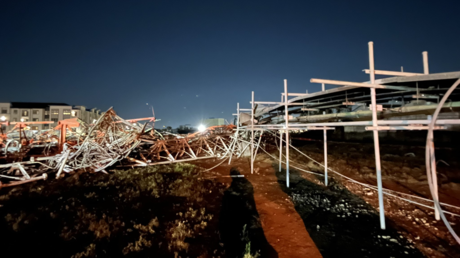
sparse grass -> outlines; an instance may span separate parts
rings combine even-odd
[[[260,256],[259,251],[258,251],[254,254],[251,253],[251,241],[248,235],[248,233],[246,228],[247,224],[246,223],[243,227],[242,238],[241,240],[246,243],[245,248],[245,250],[243,254],[243,258],[256,258]]]
[[[34,255],[40,254],[50,257],[109,257],[124,256],[192,257],[214,253],[216,257],[223,254],[224,250],[219,241],[217,216],[220,210],[220,202],[225,186],[208,180],[199,180],[199,170],[192,165],[178,163],[178,164],[112,171],[109,175],[84,173],[72,175],[58,181],[39,182],[0,192],[0,240],[7,251],[15,252],[17,256],[21,254],[28,254],[27,250],[18,248],[21,242],[31,243],[31,250],[35,247]]]

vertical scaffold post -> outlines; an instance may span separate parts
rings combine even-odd
[[[229,161],[228,163],[230,166],[232,158],[235,147],[238,143],[239,124],[240,116],[239,103],[237,103],[237,119],[236,123],[237,129],[236,128],[235,138],[231,147],[231,152],[229,154]]]
[[[324,164],[325,182],[325,186],[328,186],[328,171],[327,154],[327,130],[325,129],[323,129],[324,145]]]
[[[252,91],[251,112],[251,174],[253,174],[253,172],[254,156],[254,91]]]
[[[435,154],[434,152],[433,133],[431,132],[429,136],[430,140],[430,156],[432,157],[431,160],[431,170],[432,176],[431,174],[433,187],[434,196],[433,196],[435,200],[439,201],[438,192],[437,176],[436,171],[436,163],[434,158],[433,158]],[[440,214],[435,204],[435,218],[436,220],[440,220]]]
[[[280,140],[279,155],[279,172],[281,172],[282,168],[282,153],[283,137],[283,133],[280,129]]]
[[[289,143],[290,145],[289,138],[289,123],[288,104],[288,96],[287,83],[287,79],[284,79],[284,86],[285,96],[284,100],[285,104],[285,122],[286,146],[286,185],[289,189]]]
[[[240,114],[239,103],[238,101],[237,106],[237,131],[239,128]]]
[[[428,56],[428,52],[427,51],[423,51],[422,54],[423,58],[424,74],[429,74]]]
[[[429,142],[430,150],[429,148],[431,159],[431,177],[432,179],[434,196],[433,197],[434,199],[439,201],[438,190],[437,176],[436,169],[436,163],[434,157],[435,153],[434,152],[433,133],[432,131],[429,135],[430,143]],[[440,220],[440,213],[435,204],[434,206],[435,214],[435,218],[436,220]],[[433,116],[429,115],[428,114],[427,119],[427,120],[431,120]]]
[[[374,146],[375,158],[377,179],[378,191],[379,204],[380,222],[381,229],[386,229],[385,220],[385,215],[383,197],[381,170],[380,155],[379,140],[377,116],[376,91],[374,87],[370,89],[371,93],[372,113],[372,119],[374,130],[373,129]],[[368,43],[369,51],[369,62],[370,78],[371,84],[375,84],[375,77],[374,60],[374,56],[373,43],[372,41]]]

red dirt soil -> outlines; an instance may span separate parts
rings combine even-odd
[[[280,188],[275,175],[276,171],[272,167],[272,162],[255,162],[255,170],[254,174],[250,175],[250,164],[247,159],[243,158],[242,159],[234,160],[229,167],[227,161],[210,172],[220,181],[227,183],[232,182],[229,176],[230,168],[235,167],[244,177],[250,181],[254,188],[254,198],[256,203],[256,207],[259,214],[262,227],[266,238],[269,243],[276,251],[279,257],[309,257],[313,258],[322,257],[319,251],[305,227],[302,219],[296,211],[293,204],[289,199],[288,195]],[[201,163],[200,166],[207,167],[211,167],[211,164]]]

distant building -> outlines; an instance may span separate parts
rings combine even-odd
[[[225,119],[223,118],[210,118],[202,121],[202,124],[207,127],[216,126],[225,125]]]
[[[196,131],[195,127],[194,129],[190,124],[186,124],[184,125],[180,125],[177,129],[177,133],[181,134],[185,134],[190,133]]]
[[[5,103],[0,103],[0,121],[19,122],[53,121],[53,124],[42,124],[30,125],[31,130],[44,130],[52,128],[56,126],[59,120],[67,119],[76,117],[87,123],[93,123],[93,121],[98,119],[101,115],[101,111],[94,108],[92,109],[87,109],[83,106],[72,106],[65,103],[50,103],[28,102],[7,102]],[[15,125],[11,125],[4,129],[8,130],[15,126]]]

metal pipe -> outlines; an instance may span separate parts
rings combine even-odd
[[[328,186],[328,171],[327,154],[327,130],[325,129],[323,129],[324,145],[324,164],[325,182],[325,186]]]
[[[386,89],[405,90],[414,90],[415,92],[415,89],[410,87],[402,86],[383,85],[375,84],[375,81],[370,83],[361,83],[357,82],[341,81],[335,80],[321,79],[313,78],[309,81],[312,83],[322,83],[334,85],[349,86],[363,87],[372,88]]]
[[[254,160],[255,160],[259,147],[261,142],[262,136],[264,132],[265,131],[261,131],[259,137],[258,144],[257,144],[254,156]]]
[[[431,139],[430,146],[430,157],[432,157],[431,162],[431,171],[433,190],[433,195],[434,199],[439,201],[438,190],[437,178],[436,167],[436,163],[434,150],[433,133],[432,131],[428,129],[428,138]],[[435,214],[435,218],[436,220],[440,220],[440,212],[438,208],[434,205]],[[430,114],[428,117],[427,115],[427,121],[428,119],[431,123],[432,117]],[[433,131],[436,127],[437,126],[433,126]]]
[[[334,127],[318,127],[308,128],[310,127],[302,128],[298,128],[294,127],[294,128],[291,127],[287,130],[292,131],[299,131],[304,130],[308,131],[313,130],[324,130],[324,129],[329,130],[333,130],[336,128]],[[278,127],[267,127],[259,128],[255,127],[254,130],[256,131],[261,130],[259,131],[270,130],[280,130],[280,128]],[[286,130],[287,129],[281,128],[282,130]]]
[[[385,217],[384,208],[382,183],[381,170],[380,156],[379,139],[378,130],[373,130],[374,146],[375,158],[377,178],[378,190],[379,203],[380,223],[381,229],[386,229],[385,221]],[[373,42],[368,42],[369,52],[369,60],[370,80],[371,84],[375,84],[374,63],[374,57]],[[375,88],[370,88],[371,93],[372,113],[372,118],[373,126],[377,128],[378,124],[376,98],[376,92]]]
[[[281,172],[282,166],[282,150],[283,136],[283,132],[280,131],[280,146],[279,151],[280,149],[279,156],[279,172]]]
[[[325,91],[325,85],[326,84],[322,83],[322,91]]]
[[[433,199],[439,201],[438,190],[437,178],[436,165],[436,160],[433,158],[431,160],[431,174],[432,178],[433,194]],[[432,157],[434,157],[433,131],[429,131],[429,138],[431,139],[430,152],[430,156]],[[439,209],[438,209],[435,204],[435,218],[436,220],[440,220],[440,214]]]
[[[351,121],[349,122],[329,122],[319,123],[297,124],[290,124],[290,127],[296,127],[319,126],[372,126],[374,122],[370,121]],[[422,124],[426,125],[431,122],[428,120],[378,120],[378,125],[405,125],[418,124]],[[447,119],[443,120],[437,120],[435,125],[456,125],[460,124],[460,119]],[[283,128],[284,124],[264,124],[262,125],[256,125],[255,128],[272,127],[276,127]]]
[[[254,152],[254,143],[253,145],[254,137],[254,91],[252,91],[252,99],[251,104],[252,108],[251,115],[251,174],[253,174],[253,170],[254,156],[253,158]]]
[[[201,157],[186,159],[182,159],[171,161],[167,161],[151,163],[148,163],[148,166],[163,164],[181,163],[182,162],[193,161],[202,159],[217,158],[214,156],[204,156],[206,157]],[[131,164],[129,165],[119,165],[116,167],[134,167],[143,166],[145,165],[137,164]]]
[[[428,56],[428,52],[426,51],[424,51],[422,52],[423,60],[424,74],[429,74]]]
[[[378,70],[374,70],[374,74],[380,75],[397,76],[411,76],[424,75],[420,73],[414,73],[406,72],[400,71],[402,72],[394,71]],[[371,70],[367,69],[362,70],[367,74],[369,74]]]
[[[237,127],[235,136],[238,137],[239,129],[239,116],[240,118],[239,101],[237,104],[237,118],[236,125]],[[237,142],[238,141],[234,141],[232,146],[232,150],[229,155],[230,155],[229,159],[229,163],[228,163],[230,166],[232,158],[235,146],[236,146]]]
[[[283,102],[278,102],[262,101],[253,102],[256,104],[273,104],[280,105],[285,103]],[[253,101],[250,101],[251,105]]]
[[[270,105],[268,104],[277,105],[282,105],[285,103],[283,102],[277,102],[261,101],[256,101],[255,104],[265,104]],[[287,105],[297,105],[302,106],[306,104],[302,103],[290,103]]]
[[[307,93],[288,93],[288,96],[306,96],[310,94]],[[284,93],[280,93],[284,96],[286,94]],[[283,103],[283,100],[282,101]]]
[[[409,125],[407,126],[379,126],[375,127],[373,126],[369,126],[365,127],[365,130],[380,130],[384,131],[389,130],[428,130],[429,128],[429,126],[421,126],[413,125]],[[446,127],[444,126],[436,126],[432,129],[439,130],[446,129]]]
[[[426,146],[425,159],[426,170],[428,183],[430,190],[430,192],[433,198],[434,203],[439,210],[442,211],[439,200],[435,198],[436,194],[434,192],[432,178],[433,174],[430,174],[431,168],[432,163],[429,161],[435,160],[434,151],[431,153],[430,148],[434,148],[434,144],[432,136],[432,128],[434,125],[440,112],[442,107],[453,91],[457,88],[460,83],[460,79],[458,79],[449,89],[444,95],[440,101],[437,108],[433,114],[432,121],[430,124],[430,129],[428,130]],[[460,238],[455,232],[449,222],[446,218],[443,211],[440,215],[445,225],[456,241],[460,244]]]
[[[289,189],[289,142],[289,124],[288,105],[288,101],[286,96],[285,101],[285,116],[286,132],[286,185]],[[284,79],[284,86],[285,94],[287,97],[288,92],[287,85],[287,79]]]

